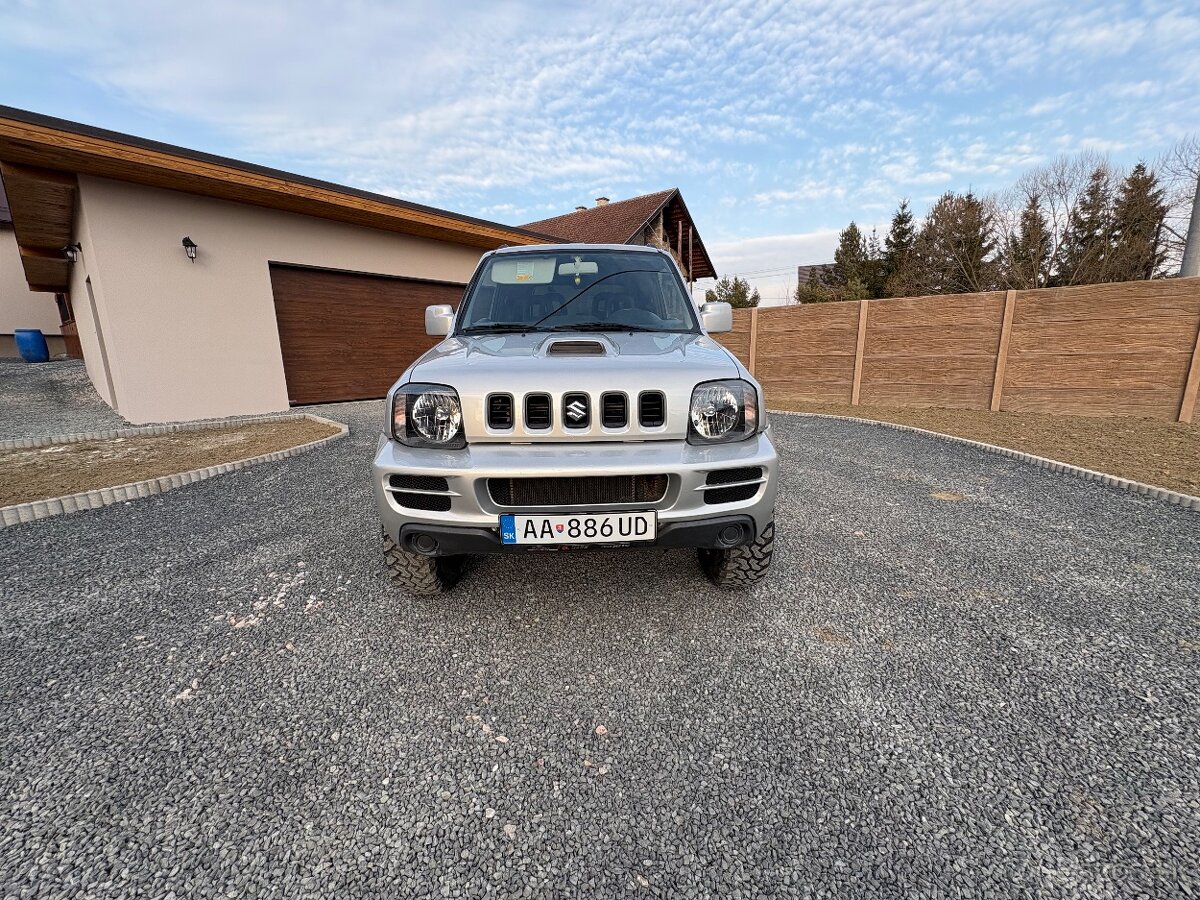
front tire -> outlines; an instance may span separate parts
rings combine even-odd
[[[466,560],[464,556],[427,556],[406,551],[397,545],[385,532],[383,536],[385,567],[391,580],[408,593],[419,595],[436,595],[449,591],[462,577]]]
[[[726,550],[702,548],[698,551],[700,564],[707,577],[717,586],[728,589],[743,589],[751,587],[765,576],[771,565],[773,553],[774,523],[772,519],[755,540],[748,544]]]

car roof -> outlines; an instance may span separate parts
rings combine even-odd
[[[551,252],[557,253],[572,252],[619,251],[627,251],[668,255],[665,251],[658,248],[641,245],[619,244],[564,243],[528,245],[503,247],[490,252],[497,255],[502,254],[540,253]]]

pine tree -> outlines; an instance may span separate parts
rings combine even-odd
[[[1017,233],[1010,238],[1005,247],[1001,264],[1005,286],[1011,289],[1040,288],[1046,286],[1049,278],[1052,249],[1052,235],[1038,194],[1031,194],[1021,212]]]
[[[865,286],[867,273],[867,246],[866,241],[856,223],[852,221],[839,235],[839,244],[834,254],[834,262],[832,268],[832,282],[835,287],[845,287],[855,282]]]
[[[920,293],[964,293],[985,291],[994,288],[998,281],[993,217],[987,206],[971,192],[961,196],[948,191],[933,205],[916,239],[914,249],[914,281]]]
[[[916,231],[912,214],[907,199],[902,199],[892,218],[888,234],[884,238],[882,269],[883,289],[880,296],[904,296],[912,291],[912,268]]]
[[[1061,285],[1092,284],[1111,280],[1108,270],[1112,262],[1113,232],[1113,204],[1110,171],[1102,165],[1094,169],[1081,198],[1069,217],[1056,262],[1054,284]]]
[[[705,302],[727,302],[734,308],[746,308],[757,307],[762,299],[757,288],[751,289],[748,281],[736,276],[732,279],[726,276],[717,282],[714,289],[710,289],[705,292]]]
[[[1150,279],[1158,273],[1166,257],[1162,229],[1167,210],[1164,190],[1159,187],[1156,174],[1139,161],[1122,183],[1113,210],[1113,243],[1109,265],[1106,273],[1110,280],[1117,281]]]

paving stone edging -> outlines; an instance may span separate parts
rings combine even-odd
[[[909,425],[854,417],[820,413],[806,413],[783,410],[769,410],[769,414],[778,414],[802,417],[831,419],[865,424],[904,431],[914,432],[965,445],[993,454],[1024,462],[1052,472],[1099,482],[1107,486],[1159,500],[1185,508],[1200,511],[1200,497],[1194,496],[1080,467],[1059,461],[1003,447]]]
[[[158,435],[175,432],[227,430],[245,425],[306,419],[338,429],[335,433],[304,444],[267,454],[194,470],[112,487],[8,506],[0,508],[0,528],[83,510],[92,509],[154,495],[218,475],[288,458],[347,436],[350,430],[346,424],[309,413],[250,416],[229,420],[216,420],[113,429],[73,434],[0,441],[0,450],[19,449],[130,437]]]

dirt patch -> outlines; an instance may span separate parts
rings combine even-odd
[[[1188,425],[1145,418],[1064,416],[948,409],[905,409],[797,402],[774,396],[772,407],[796,411],[824,413],[904,424],[997,445],[1192,495],[1200,495],[1200,424]]]
[[[246,459],[308,443],[337,432],[333,427],[307,419],[243,425],[226,428],[110,439],[0,451],[0,507],[125,484]]]
[[[946,502],[961,502],[967,499],[965,495],[959,492],[953,491],[938,491],[930,494],[930,498]]]
[[[820,640],[825,643],[840,646],[846,646],[851,644],[851,639],[847,636],[831,628],[823,626],[812,627],[813,634]]]

